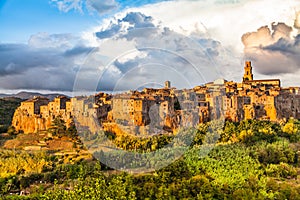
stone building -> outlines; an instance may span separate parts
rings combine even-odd
[[[265,120],[278,121],[286,119],[292,117],[297,117],[297,109],[300,105],[297,100],[296,94],[298,90],[293,88],[289,89],[281,88],[281,83],[279,79],[275,79],[257,80],[253,79],[252,66],[250,61],[246,61],[244,69],[244,74],[242,83],[226,83],[226,96],[231,98],[231,100],[225,99],[226,103],[233,105],[229,112],[227,108],[225,108],[226,115],[225,113],[225,118],[234,121],[239,121],[245,119],[260,119]],[[285,107],[285,112],[283,108],[283,107]],[[293,106],[295,109],[293,110]]]
[[[114,95],[112,99],[112,107],[111,116],[110,120],[124,125],[145,126],[156,120],[161,121],[160,125],[164,125],[164,120],[169,116],[174,114],[174,95],[172,90],[168,88],[161,89],[157,89],[145,88],[142,92],[133,91],[126,93]]]
[[[41,108],[41,106],[45,106],[49,103],[49,99],[41,97],[33,97],[35,98],[22,102],[20,107],[15,111],[14,116],[12,122],[12,126],[14,126],[17,132],[18,131],[22,131],[25,133],[33,133],[45,128],[44,120],[40,118]]]
[[[245,72],[243,78],[243,82],[251,81],[253,80],[253,76],[251,63],[250,61],[246,61],[245,63],[244,72]]]
[[[20,107],[15,111],[13,119],[12,124],[18,132],[21,131],[25,133],[33,133],[46,130],[50,128],[53,120],[57,117],[62,118],[66,123],[67,128],[71,124],[72,120],[72,116],[70,110],[70,99],[64,96],[58,96],[51,103],[48,99],[41,97],[36,97],[30,100],[22,102]]]
[[[29,115],[41,114],[40,113],[40,106],[47,105],[49,103],[49,99],[41,97],[35,97],[32,99],[28,100],[21,103],[21,109],[26,110]]]
[[[117,125],[121,126],[130,132],[134,129],[144,133],[156,132],[155,133],[171,132],[181,126],[191,126],[217,119],[223,119],[237,122],[246,119],[253,119],[277,121],[286,120],[291,117],[300,119],[300,87],[281,88],[281,80],[277,79],[255,80],[252,71],[252,65],[250,61],[245,61],[244,74],[241,82],[239,83],[222,79],[189,89],[178,90],[171,87],[171,81],[165,81],[165,87],[160,89],[146,88],[141,91],[131,91],[113,95],[104,93],[100,93],[87,97],[84,96],[80,97],[69,98],[62,96],[56,98],[51,102],[47,99],[39,97],[23,102],[20,107],[16,110],[13,120],[13,124],[17,131],[22,131],[26,133],[35,132],[42,130],[46,130],[50,127],[53,120],[58,116],[65,120],[67,126],[74,121],[82,127],[89,127],[91,132],[96,132],[99,128],[107,127],[107,130],[114,130]]]

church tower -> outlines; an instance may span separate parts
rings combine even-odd
[[[165,81],[165,87],[166,89],[170,89],[171,87],[171,82],[169,81]]]
[[[249,81],[253,80],[253,76],[252,71],[251,61],[246,61],[245,64],[244,71],[243,82]]]

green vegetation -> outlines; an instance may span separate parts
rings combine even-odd
[[[3,150],[1,151],[0,152],[0,177],[4,178],[14,175],[23,174],[25,175],[33,173],[41,173],[45,171],[46,170],[51,170],[52,168],[52,163],[49,156],[46,155],[45,152],[39,152],[30,154],[24,151],[20,152],[21,151]]]
[[[132,136],[110,136],[110,140],[129,151],[148,152],[158,149],[168,142],[172,148],[167,148],[166,151],[174,152],[180,150],[182,144],[188,144],[191,136],[195,136],[191,146],[183,156],[168,166],[151,173],[143,174],[131,174],[111,170],[97,161],[79,161],[74,164],[61,163],[59,156],[50,156],[44,153],[25,153],[10,151],[1,151],[0,156],[0,170],[5,173],[0,180],[0,192],[3,198],[12,199],[152,199],[300,199],[300,184],[299,180],[300,162],[299,158],[300,142],[300,122],[293,119],[285,123],[278,124],[266,121],[249,120],[238,123],[226,122],[224,127],[220,127],[220,122],[212,122],[200,125],[195,129],[180,130],[177,134],[181,134],[181,140],[176,140],[176,136],[161,136],[139,139]],[[157,161],[167,160],[167,154],[158,154],[156,158],[147,163],[147,167],[155,167]],[[104,153],[110,159],[122,159],[127,162],[131,159],[121,154],[115,155]],[[21,190],[30,192],[30,196],[7,195],[11,193],[17,193]],[[17,164],[21,166],[12,172],[8,166]],[[102,140],[100,135],[94,137],[89,136],[90,140]],[[40,167],[27,167],[25,160],[33,166]],[[136,166],[140,163],[132,163]]]
[[[72,138],[76,138],[77,136],[77,132],[74,122],[68,129],[65,125],[65,121],[59,117],[55,117],[53,121],[50,128],[48,130],[49,134],[50,133],[54,136],[62,137],[65,136]]]
[[[12,121],[13,115],[16,109],[20,104],[21,103],[21,99],[15,98],[5,98],[1,99],[0,97],[0,133],[4,133],[8,131],[13,131],[11,128],[9,129],[10,126]]]

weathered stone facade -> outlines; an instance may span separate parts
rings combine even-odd
[[[57,117],[61,117],[66,123],[67,128],[71,124],[72,120],[71,110],[70,99],[64,96],[60,96],[56,98],[51,103],[48,99],[40,97],[36,97],[30,100],[21,103],[21,106],[15,111],[13,119],[12,124],[18,132],[21,131],[26,134],[31,133],[35,133],[41,131],[46,130],[50,128],[53,120]]]
[[[171,117],[171,116],[175,115],[174,105],[175,101],[174,90],[165,88],[166,89],[151,89],[145,88],[142,92],[132,91],[127,93],[114,95],[112,99],[112,110],[110,114],[110,121],[115,121],[122,122],[123,124],[139,126],[145,126],[150,124],[155,121],[159,121],[159,125],[164,126],[166,119]]]
[[[141,91],[132,91],[114,95],[101,93],[88,97],[75,97],[70,99],[65,97],[57,97],[51,102],[43,98],[36,98],[23,102],[21,106],[16,110],[13,121],[13,125],[17,131],[24,131],[25,133],[36,132],[42,130],[46,130],[51,126],[52,120],[59,115],[65,121],[67,125],[74,121],[84,127],[88,127],[91,132],[96,132],[99,128],[110,129],[119,125],[128,130],[135,129],[140,133],[155,132],[160,133],[165,131],[171,132],[181,126],[194,126],[197,124],[220,118],[232,121],[238,121],[246,119],[256,119],[276,121],[285,120],[292,117],[300,119],[300,95],[298,87],[282,88],[279,79],[261,80],[256,80],[253,78],[251,62],[247,61],[244,68],[245,72],[241,83],[220,79],[192,89],[187,89],[179,90],[172,88],[169,81],[165,81],[165,87],[160,89],[146,88]]]

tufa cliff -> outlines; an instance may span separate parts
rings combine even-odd
[[[74,121],[77,128],[84,130],[88,129],[92,133],[96,132],[100,129],[116,133],[121,132],[120,128],[132,134],[159,134],[167,132],[172,132],[180,126],[194,126],[201,123],[217,119],[223,119],[233,121],[239,121],[247,119],[252,119],[276,121],[286,120],[289,118],[295,118],[300,119],[300,88],[296,87],[282,88],[280,80],[276,79],[256,80],[253,78],[251,61],[246,61],[244,69],[244,75],[240,83],[221,79],[198,86],[192,89],[186,89],[178,90],[171,87],[171,83],[167,81],[164,88],[157,89],[149,88],[145,88],[141,91],[131,91],[113,95],[101,93],[88,97],[81,97],[69,98],[62,96],[57,97],[52,101],[42,97],[36,97],[30,100],[23,102],[16,111],[13,118],[13,125],[17,131],[22,131],[26,133],[36,132],[50,128],[53,120],[58,116],[65,121],[67,128]]]

